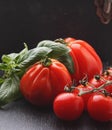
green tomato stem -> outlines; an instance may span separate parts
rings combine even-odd
[[[67,45],[67,43],[63,40],[65,39],[59,38],[54,41],[57,42],[58,42],[62,44]]]

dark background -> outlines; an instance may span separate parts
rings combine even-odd
[[[111,49],[112,33],[112,22],[106,25],[101,23],[100,20],[96,14],[96,8],[94,4],[94,0],[70,0],[68,1],[62,0],[12,0],[0,0],[0,52],[0,56],[5,53],[16,52],[20,51],[23,47],[23,43],[26,42],[30,48],[35,47],[38,42],[46,39],[53,40],[57,38],[74,37],[78,39],[86,40],[88,42],[95,48],[97,52],[101,57],[104,62],[108,62],[110,65],[112,62],[112,53]]]
[[[62,0],[4,0],[0,0],[0,57],[3,54],[7,54],[13,52],[19,52],[23,47],[23,43],[26,42],[30,48],[35,47],[39,41],[47,39],[52,40],[62,37],[62,38],[69,37],[74,37],[78,39],[86,40],[88,42],[94,47],[104,63],[108,64],[112,64],[112,51],[111,47],[112,37],[112,22],[106,25],[101,23],[100,20],[96,14],[96,8],[94,4],[94,0],[68,0],[70,1]],[[38,109],[23,100],[21,100],[8,105],[4,110],[0,110],[0,130],[41,130],[100,130],[112,130],[112,122],[102,123],[97,122],[93,120],[89,117],[87,113],[84,113],[81,118],[76,121],[72,122],[65,122],[58,120],[51,109]]]

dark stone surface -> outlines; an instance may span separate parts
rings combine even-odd
[[[112,130],[112,122],[103,123],[97,122],[91,119],[87,113],[85,111],[83,114],[78,120],[71,122],[65,122],[61,120],[58,119],[54,114],[52,109],[50,108],[46,108],[40,109],[42,108],[37,108],[34,106],[33,106],[24,100],[20,100],[20,101],[15,102],[7,105],[3,110],[0,110],[0,130],[75,130],[73,129],[78,130]]]

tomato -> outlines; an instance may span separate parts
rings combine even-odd
[[[106,69],[103,74],[103,77],[108,80],[112,80],[112,67],[110,67]]]
[[[73,92],[75,94],[79,94],[81,92],[86,92],[94,89],[93,88],[91,85],[85,84],[86,85],[81,84],[76,87],[75,88]],[[87,110],[87,104],[89,97],[94,93],[89,93],[81,95],[82,99],[83,97],[84,105],[84,109]]]
[[[73,38],[72,38],[68,37],[70,38],[65,38],[64,40],[68,48],[69,46],[70,50],[70,54],[73,60],[74,64],[74,68],[75,70],[73,74],[71,74],[72,78],[72,79],[76,81],[77,84],[81,78],[82,79],[85,75],[85,73],[88,77],[88,81],[89,80],[93,77],[93,75],[97,74],[101,74],[103,69],[102,64],[102,62],[100,58],[93,47],[85,41],[81,40],[77,40]]]
[[[104,71],[103,78],[106,80],[112,80],[112,67],[110,67]],[[112,93],[112,84],[105,87],[105,88],[108,92]]]
[[[112,68],[108,68],[108,69],[104,71],[101,75],[96,75],[88,82],[91,84],[95,87],[97,88],[106,83],[107,80],[112,80]],[[108,84],[105,88],[108,92],[112,93],[112,85],[110,84],[109,86]]]
[[[88,101],[88,105],[87,106],[89,115],[95,120],[103,122],[103,121],[107,121],[112,120],[112,97],[103,95],[104,94],[95,94],[91,96]]]
[[[71,82],[71,78],[69,73],[65,66],[63,64],[56,60],[52,59],[50,59],[50,64],[47,63],[47,66],[44,66],[46,65],[40,62],[39,62],[30,67],[26,72],[21,79],[20,84],[20,89],[24,97],[33,104],[39,106],[43,106],[51,104],[56,95],[62,92],[64,92],[64,89],[65,85],[70,83]]]
[[[108,92],[112,94],[112,84],[108,85],[104,88],[108,91],[106,92]]]
[[[100,75],[97,75],[88,82],[93,85],[93,86],[97,88],[106,83],[107,80],[112,80],[112,75],[111,77],[108,73],[108,75],[104,74]],[[112,93],[112,84],[105,86],[105,88],[104,89],[108,91],[110,93]],[[104,71],[104,73],[105,73],[105,72]],[[107,73],[107,72],[106,71],[106,73]]]
[[[54,113],[55,113],[57,117],[63,120],[69,120],[67,121],[74,120],[75,120],[79,118],[83,112],[84,106],[83,100],[82,97],[79,96],[75,94],[66,92],[64,93],[60,93],[62,94],[57,95],[54,101],[53,106]]]
[[[106,82],[106,80],[103,76],[99,75],[95,75],[89,82],[90,84],[97,88],[102,85]]]

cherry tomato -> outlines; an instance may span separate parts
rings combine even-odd
[[[90,81],[89,79],[89,83],[95,87],[97,88],[106,82],[106,79],[101,75],[95,75]]]
[[[53,106],[54,113],[55,113],[57,117],[63,120],[70,120],[68,121],[72,120],[75,120],[79,118],[83,112],[84,106],[83,100],[82,97],[79,96],[75,94],[66,92],[64,93],[60,93],[62,94],[57,95],[54,101]]]
[[[89,98],[87,107],[89,115],[95,120],[103,122],[103,121],[107,121],[112,120],[112,97],[108,96],[106,96],[103,94],[95,94],[93,95]]]
[[[33,104],[39,106],[43,106],[51,104],[56,95],[62,92],[64,92],[64,89],[65,85],[70,83],[71,81],[71,77],[68,71],[64,65],[58,61],[53,59],[50,59],[50,64],[46,64],[48,65],[46,67],[44,63],[39,62],[30,67],[27,71],[23,76],[21,79],[20,84],[20,89],[24,97]]]
[[[68,37],[70,38],[65,38],[64,40],[67,45],[70,49],[70,54],[73,60],[74,64],[74,66],[75,70],[73,74],[71,74],[73,80],[75,80],[78,84],[79,82],[79,80],[83,78],[85,75],[85,73],[88,77],[88,81],[89,80],[96,74],[101,74],[103,69],[103,67],[102,62],[100,58],[93,47],[85,41],[81,40],[77,40],[73,38]]]
[[[112,67],[109,67],[109,68],[105,70],[103,74],[103,78],[106,80],[112,80]],[[112,84],[105,87],[105,88],[108,92],[112,93]]]
[[[76,87],[75,88],[73,92],[75,94],[79,94],[81,92],[86,92],[94,89],[93,88],[90,84],[89,86],[87,83],[85,85],[81,84]],[[89,93],[81,95],[82,99],[83,97],[84,105],[84,109],[87,110],[87,104],[89,97],[94,93]]]
[[[104,70],[103,77],[108,80],[112,80],[112,67],[108,67],[105,71]]]
[[[111,80],[112,80],[112,68],[108,68],[108,69],[104,71],[101,75],[96,75],[88,82],[91,84],[95,87],[97,88],[106,83],[106,81]],[[112,85],[109,85],[104,88],[110,93],[112,93]]]
[[[112,83],[111,85],[108,85],[104,88],[110,93],[112,93]]]

